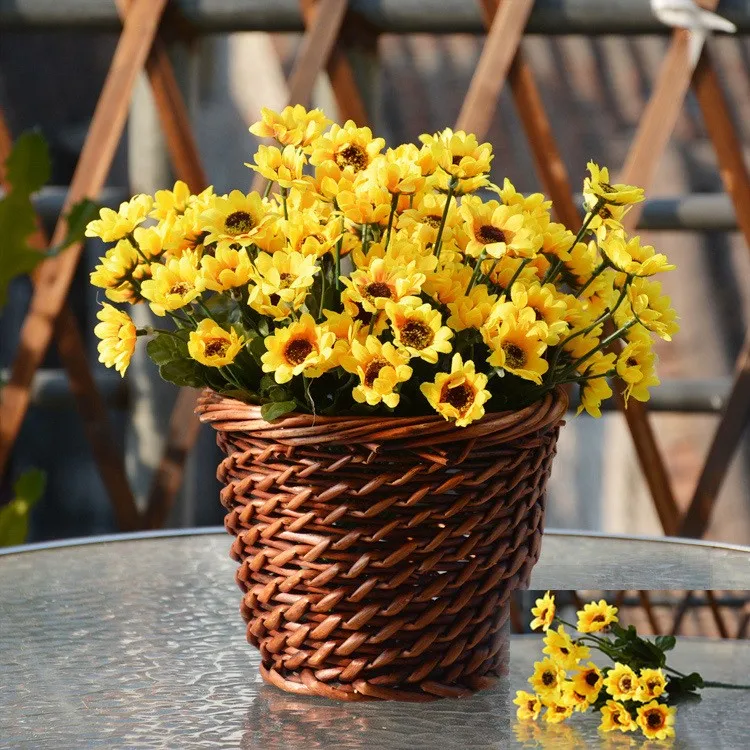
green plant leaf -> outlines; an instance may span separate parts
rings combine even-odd
[[[671,650],[675,647],[676,643],[676,637],[669,635],[655,637],[655,645],[663,652]]]
[[[84,241],[85,237],[85,229],[89,222],[97,218],[99,213],[100,207],[94,202],[86,198],[84,198],[73,206],[68,213],[66,217],[67,227],[66,235],[61,243],[50,249],[50,254],[57,254],[73,244]]]
[[[258,365],[262,364],[261,359],[262,355],[266,353],[267,349],[263,337],[257,336],[246,344],[245,349],[250,353]]]
[[[27,196],[37,191],[50,179],[51,165],[48,145],[42,134],[37,131],[27,131],[19,136],[15,142],[12,150],[6,161],[6,178],[11,187],[11,191],[23,194]]]
[[[174,335],[162,333],[157,335],[148,342],[146,348],[147,354],[156,365],[162,365],[175,360],[188,359],[189,357],[186,341]]]
[[[32,505],[40,499],[44,492],[46,484],[46,473],[38,469],[30,469],[22,474],[17,480],[14,486],[14,492],[17,499],[21,499]]]
[[[190,359],[173,359],[162,364],[159,369],[160,376],[164,379],[180,387],[189,387],[200,388],[206,386],[206,378],[203,366],[194,360]]]
[[[0,200],[0,272],[0,307],[4,306],[7,299],[7,290],[10,283],[16,277],[29,273],[46,258],[46,254],[29,247],[28,240],[36,229],[36,216],[28,195],[12,192]]]
[[[297,406],[296,401],[284,401],[267,403],[261,406],[261,417],[268,422],[271,422],[295,410]]]

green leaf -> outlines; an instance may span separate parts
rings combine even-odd
[[[36,503],[41,497],[44,492],[46,484],[46,473],[38,469],[31,469],[22,474],[15,483],[14,488],[16,499],[21,499],[32,505]]]
[[[259,335],[246,344],[245,348],[252,356],[255,361],[260,365],[262,356],[267,351],[264,338]]]
[[[187,346],[187,342],[175,335],[162,333],[157,335],[149,341],[146,347],[147,354],[156,365],[162,365],[175,360],[188,359],[189,357]]]
[[[669,635],[655,637],[655,645],[663,652],[671,650],[675,647],[676,643],[676,637]]]
[[[268,422],[271,422],[295,410],[297,406],[296,401],[282,401],[280,402],[272,402],[262,405],[261,410],[261,417]]]
[[[29,197],[19,193],[12,192],[0,200],[0,270],[0,307],[4,306],[7,298],[7,290],[10,283],[14,278],[29,273],[46,258],[46,254],[28,246],[28,239],[36,229],[36,216]]]
[[[11,152],[6,161],[6,178],[11,187],[11,191],[22,194],[27,196],[41,188],[49,179],[51,171],[51,165],[48,144],[40,132],[36,131],[29,131],[22,134],[16,141]]]
[[[100,207],[91,200],[84,198],[73,206],[68,213],[66,217],[67,227],[66,235],[61,243],[50,249],[50,254],[57,254],[73,244],[84,241],[85,237],[85,229],[89,222],[97,218],[99,213]]]
[[[159,369],[160,376],[164,379],[180,387],[191,387],[200,388],[206,386],[206,378],[203,367],[197,362],[191,359],[174,359],[161,365]]]

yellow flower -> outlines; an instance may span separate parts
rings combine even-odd
[[[281,251],[271,255],[262,252],[258,254],[254,264],[255,270],[251,275],[251,279],[262,294],[270,297],[274,296],[296,309],[302,305],[316,274],[320,269],[316,262],[315,256],[305,256],[295,251],[289,252]]]
[[[342,221],[331,219],[322,223],[316,212],[307,211],[305,212],[291,212],[289,221],[280,221],[277,226],[279,233],[285,237],[288,250],[297,251],[303,255],[319,258],[330,252],[342,234]]]
[[[524,195],[518,192],[510,180],[506,177],[501,188],[491,184],[489,188],[498,194],[503,204],[510,206],[518,206],[525,213],[537,220],[542,222],[545,227],[549,226],[550,220],[550,210],[552,205],[552,201],[547,200],[542,193],[536,193],[528,195]],[[573,238],[571,235],[571,243],[567,244],[569,249]]]
[[[341,356],[340,364],[346,371],[357,375],[361,383],[352,390],[355,401],[373,406],[381,402],[394,409],[401,398],[395,390],[399,383],[407,381],[412,376],[412,368],[407,365],[410,356],[405,350],[396,348],[390,343],[382,343],[376,336],[368,335],[364,345],[356,340],[352,341],[350,354]]]
[[[551,222],[545,229],[542,238],[542,245],[541,252],[555,257],[566,262],[570,257],[570,252],[574,245],[575,235],[566,227],[562,224]]]
[[[546,284],[542,287],[537,281],[527,286],[522,282],[515,282],[511,290],[511,301],[520,310],[527,307],[532,309],[536,319],[544,322],[547,326],[547,335],[544,342],[550,347],[558,344],[562,335],[566,333],[569,327],[566,320],[567,306],[564,296],[560,295],[552,284]]]
[[[554,620],[556,611],[555,602],[555,598],[548,590],[542,598],[536,600],[535,605],[531,610],[531,614],[535,617],[530,623],[530,627],[533,631],[539,628],[546,632]]]
[[[497,300],[497,295],[489,293],[487,285],[476,283],[469,294],[460,296],[447,304],[450,314],[446,324],[455,331],[461,331],[470,328],[481,329],[485,324]]]
[[[397,194],[413,194],[421,190],[425,183],[425,179],[417,162],[418,148],[412,144],[404,144],[394,149],[389,149],[383,154],[378,156],[373,160],[368,168],[374,182],[392,195]]]
[[[399,217],[397,226],[414,234],[421,242],[433,244],[436,240],[448,196],[426,192],[422,192],[415,196],[412,206],[403,212]],[[458,209],[453,199],[449,207],[441,242],[445,243],[451,240],[455,228],[459,226],[461,220]]]
[[[374,138],[371,130],[367,127],[358,128],[352,120],[348,120],[342,127],[334,123],[328,132],[320,137],[314,144],[310,161],[312,165],[320,166],[330,161],[341,171],[355,173],[366,169],[375,157],[381,152],[385,145],[384,138]]]
[[[567,697],[561,695],[559,700],[546,702],[545,704],[546,708],[544,716],[544,721],[549,724],[556,724],[567,720],[572,714],[575,709],[575,705],[568,701]]]
[[[492,258],[498,259],[507,254],[513,257],[531,258],[540,249],[542,238],[533,227],[528,218],[519,207],[504,205],[496,201],[483,202],[479,197],[470,196],[463,199],[459,211],[465,222],[465,226],[471,238],[464,251],[472,257],[477,257],[484,252]]]
[[[608,732],[616,730],[623,732],[629,732],[634,731],[637,727],[636,723],[631,715],[624,705],[613,700],[609,700],[601,709],[602,720],[599,729],[604,732]]]
[[[295,147],[290,145],[286,146],[282,150],[275,146],[268,146],[260,145],[254,156],[255,165],[245,162],[245,166],[259,173],[268,180],[275,182],[283,189],[297,188],[303,190],[307,187],[307,183],[303,178],[303,170],[305,163],[305,158],[303,153]]]
[[[335,334],[338,343],[343,342],[347,344],[346,352],[353,341],[356,340],[363,344],[367,336],[367,326],[360,320],[354,318],[346,312],[340,313],[325,309],[323,313],[326,319],[326,325],[327,329]]]
[[[612,396],[612,390],[607,378],[614,366],[616,354],[612,353],[604,354],[598,352],[585,363],[585,368],[581,374],[587,379],[581,382],[581,403],[577,410],[578,415],[584,410],[589,414],[597,418],[601,417],[601,403]]]
[[[308,377],[318,377],[328,368],[337,336],[326,328],[317,326],[311,315],[303,314],[298,321],[285,328],[278,329],[271,335],[265,338],[266,352],[261,357],[263,373],[273,372],[276,382],[280,384],[286,383],[294,376],[303,373]]]
[[[161,229],[163,238],[163,249],[172,257],[178,257],[186,252],[193,252],[202,247],[205,234],[203,230],[203,224],[202,213],[210,207],[208,202],[189,204],[184,214],[180,215],[175,214],[163,220]]]
[[[535,721],[538,717],[542,707],[542,703],[537,695],[519,689],[513,702],[518,706],[517,713],[517,717],[519,721]]]
[[[559,697],[562,684],[565,679],[566,674],[562,667],[549,657],[534,663],[534,672],[528,681],[532,686],[537,694],[543,699],[547,699],[554,700]]]
[[[465,364],[459,354],[454,354],[450,373],[438,373],[433,383],[423,383],[419,388],[433,408],[447,420],[454,420],[457,427],[465,426],[484,416],[484,404],[492,395],[486,390],[487,376],[482,373],[476,373],[474,361],[469,360]]]
[[[113,242],[124,238],[146,219],[153,204],[153,200],[151,196],[141,194],[136,196],[129,201],[121,203],[118,211],[105,207],[100,210],[99,219],[89,222],[85,231],[85,237],[98,237],[105,242]]]
[[[665,691],[666,685],[666,679],[661,669],[656,669],[642,668],[639,673],[639,687],[634,700],[645,703],[659,697]]]
[[[493,308],[481,332],[486,343],[492,351],[487,363],[496,368],[501,368],[521,378],[541,384],[542,376],[548,369],[549,365],[543,356],[547,348],[545,341],[547,334],[547,324],[537,320],[533,310],[529,308],[519,310],[510,303],[498,302]]]
[[[90,275],[91,284],[105,289],[107,298],[115,302],[129,302],[133,303],[142,300],[138,288],[139,282],[150,274],[150,270],[148,266],[142,263],[142,259],[133,246],[128,240],[120,240],[115,246],[109,249]]]
[[[150,215],[154,218],[162,220],[173,214],[178,215],[184,214],[191,196],[190,189],[184,181],[176,181],[172,190],[162,190],[156,191],[154,198],[153,209]]]
[[[248,245],[254,242],[256,238],[266,227],[271,217],[268,208],[257,193],[245,194],[238,190],[234,190],[227,196],[213,196],[208,208],[201,215],[202,227],[208,235],[203,242],[207,243],[226,241],[243,245]]]
[[[579,666],[573,678],[573,684],[576,692],[586,696],[592,703],[598,696],[603,683],[603,677],[597,666],[592,662],[588,662],[587,666]]]
[[[390,321],[394,336],[395,343],[407,350],[410,356],[417,356],[430,363],[435,364],[438,359],[439,353],[449,353],[452,347],[450,343],[453,333],[447,326],[443,326],[440,313],[428,304],[424,304],[417,307],[410,307],[390,302],[386,304],[386,313]]]
[[[636,278],[628,289],[628,298],[630,310],[627,310],[628,305],[622,305],[615,315],[616,324],[621,325],[632,313],[645,328],[655,333],[664,340],[671,341],[671,337],[679,330],[675,311],[671,307],[671,301],[669,297],[661,294],[661,283],[641,278]]]
[[[643,706],[637,707],[637,724],[648,739],[663,740],[673,738],[675,734],[674,726],[675,722],[677,709],[654,701]]]
[[[601,631],[612,623],[618,621],[617,613],[619,609],[610,605],[603,599],[598,602],[593,602],[584,605],[583,609],[577,612],[578,621],[577,626],[577,630],[582,633],[589,633]]]
[[[169,260],[165,265],[157,264],[152,265],[152,279],[147,279],[141,286],[142,296],[149,301],[150,308],[156,315],[163,316],[169,311],[174,311],[187,305],[200,296],[205,287],[193,256],[188,254]]]
[[[561,703],[572,706],[575,712],[583,712],[587,710],[591,702],[586,694],[578,692],[577,688],[572,681],[566,680],[563,684],[561,690]]]
[[[603,684],[608,693],[616,700],[633,700],[640,686],[638,677],[633,670],[629,666],[616,662],[614,667],[608,672]]]
[[[569,274],[573,276],[579,286],[585,285],[592,276],[600,261],[597,244],[592,241],[587,243],[583,242],[576,243],[571,249],[567,259],[564,261],[565,267]]]
[[[100,322],[94,327],[94,334],[101,340],[98,345],[99,361],[109,368],[114,367],[123,377],[127,369],[135,348],[137,335],[135,326],[130,318],[126,313],[115,308],[111,305],[105,303],[96,315]]]
[[[355,271],[348,277],[342,275],[341,280],[351,293],[351,299],[361,304],[364,310],[371,313],[383,310],[388,302],[401,302],[405,304],[416,305],[420,302],[418,295],[425,280],[425,274],[413,271],[413,264],[405,267],[393,267],[383,259],[377,257],[367,268]]]
[[[575,668],[580,660],[589,657],[589,648],[584,645],[580,645],[575,643],[566,632],[563,625],[559,625],[557,632],[549,628],[544,639],[545,646],[542,652],[548,655],[565,670],[569,670]]]
[[[601,168],[592,161],[587,164],[590,173],[590,177],[585,178],[583,192],[585,204],[590,211],[597,205],[605,204],[618,206],[632,204],[640,202],[644,199],[644,192],[642,188],[623,184],[610,184],[608,168]]]
[[[424,134],[420,136],[420,141],[431,150],[434,159],[441,169],[452,177],[461,180],[480,177],[484,178],[489,171],[493,157],[491,144],[487,143],[479,144],[475,135],[459,131],[454,132],[449,127],[433,135]],[[488,184],[489,180],[485,178],[483,183],[477,185],[475,189],[484,185]]]
[[[235,249],[226,243],[220,243],[216,248],[214,255],[204,255],[201,260],[201,276],[207,289],[220,292],[246,285],[251,278],[253,267],[247,252],[245,248]]]
[[[261,120],[253,124],[249,129],[251,133],[262,138],[273,138],[285,146],[296,146],[306,149],[318,138],[330,122],[321,110],[315,109],[308,111],[300,104],[292,106],[287,106],[279,113],[264,107],[261,111]]]
[[[232,363],[242,348],[245,342],[244,337],[237,334],[232,327],[229,332],[222,328],[212,320],[204,319],[198,325],[197,329],[189,334],[188,351],[193,359],[204,365],[211,367],[222,367]]]
[[[360,324],[367,329],[372,325],[372,333],[378,337],[387,327],[387,319],[379,310],[373,313],[365,309],[361,303],[361,297],[350,289],[346,289],[342,292],[341,299],[342,304],[345,313],[353,318],[355,322]]]
[[[656,254],[654,248],[649,245],[641,245],[639,235],[628,239],[618,234],[610,234],[603,244],[602,251],[605,256],[617,270],[630,275],[640,277],[648,277],[660,272],[673,270],[677,267],[669,262],[664,254]]]
[[[133,239],[141,255],[151,260],[158,259],[164,251],[164,232],[169,229],[168,223],[166,226],[136,227],[133,233]]]
[[[618,357],[616,367],[618,376],[627,384],[623,394],[626,406],[630,396],[643,403],[649,399],[648,387],[660,384],[655,372],[656,356],[651,347],[650,337],[644,336],[635,339],[625,346]]]

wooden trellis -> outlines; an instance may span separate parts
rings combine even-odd
[[[117,0],[123,20],[122,33],[69,191],[66,207],[85,195],[96,195],[104,183],[122,133],[135,77],[144,66],[152,86],[176,173],[197,191],[206,184],[184,104],[158,31],[167,0]],[[502,88],[508,82],[545,191],[553,198],[558,219],[574,230],[581,224],[569,181],[533,75],[519,47],[534,0],[480,0],[489,32],[456,125],[484,137],[492,120]],[[689,61],[689,32],[675,29],[647,107],[626,160],[621,180],[649,187],[692,85],[718,158],[725,189],[734,203],[741,229],[750,247],[750,178],[710,51],[704,48],[694,70]],[[750,338],[738,361],[736,378],[687,512],[681,514],[646,407],[634,401],[625,413],[640,465],[665,534],[702,537],[750,411]],[[39,267],[31,307],[21,333],[21,345],[0,404],[0,472],[5,464],[28,406],[30,384],[54,334],[63,343],[64,362],[79,393],[95,393],[78,334],[64,334],[73,326],[64,303],[81,250],[74,247]],[[350,27],[346,0],[301,0],[306,32],[289,81],[289,102],[308,104],[317,75],[327,69],[342,114],[366,125],[367,115],[342,46],[344,35]],[[183,464],[197,436],[197,422],[192,415],[195,393],[186,389],[181,392],[171,419],[165,453],[155,478],[145,515],[137,513],[130,491],[124,488],[121,459],[94,453],[111,496],[121,528],[160,527],[181,484]],[[106,430],[106,413],[100,402],[85,413],[92,432]],[[627,217],[631,230],[641,214],[637,205]],[[65,227],[60,220],[52,240],[60,239]],[[704,7],[716,8],[717,0],[705,0]],[[648,593],[640,594],[648,612]],[[716,607],[717,626],[722,618]]]

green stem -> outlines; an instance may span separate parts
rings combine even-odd
[[[284,216],[285,220],[289,219],[287,202],[288,190],[287,188],[280,188],[282,200]]]
[[[377,312],[372,314],[371,320],[369,326],[368,332],[368,336],[373,334],[374,327],[380,314],[379,310]]]
[[[458,179],[451,177],[445,205],[441,219],[441,221],[435,243],[434,255],[439,258],[440,251],[442,242],[442,238],[451,202],[456,188],[458,184]]]
[[[273,181],[269,180],[268,179],[263,193],[263,197],[264,199],[268,198],[273,186]]]
[[[710,681],[704,681],[703,687],[708,688],[736,689],[739,690],[750,690],[750,685],[737,685],[718,682]]]
[[[583,293],[590,285],[604,270],[607,266],[607,264],[604,260],[595,270],[592,275],[584,285],[578,292],[576,296],[580,298]]]
[[[518,278],[525,267],[531,262],[531,258],[527,258],[522,260],[515,272],[511,278],[506,288],[506,292],[510,293],[513,285]]]
[[[366,256],[368,252],[369,248],[370,240],[370,229],[369,224],[364,223],[362,227],[361,238],[363,254]]]
[[[389,219],[388,222],[386,238],[385,243],[385,250],[387,250],[389,245],[392,229],[393,222],[397,207],[399,198],[399,194],[397,193],[392,194],[392,195]]]
[[[324,301],[325,293],[325,286],[326,272],[325,268],[321,268],[320,275],[321,273],[321,281],[320,300],[318,314],[317,318],[320,322],[323,316]]]
[[[617,340],[632,327],[638,322],[633,319],[618,329],[613,333],[601,341],[599,345],[595,347],[582,357],[572,363],[565,370],[563,375],[569,375],[569,372],[575,372],[581,364],[586,361],[598,351],[604,350],[615,341]]]
[[[482,262],[483,262],[486,256],[486,249],[483,249],[477,259],[473,272],[472,276],[466,290],[465,296],[468,296],[476,282],[478,277]]]

